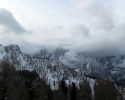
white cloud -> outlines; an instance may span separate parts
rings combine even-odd
[[[11,21],[12,26],[8,25],[6,21],[3,23],[1,19],[2,24],[6,24],[6,26],[14,30],[17,29],[15,32],[20,30],[20,22],[27,30],[31,30],[31,33],[23,34],[14,34],[14,33],[10,36],[6,35],[10,33],[4,34],[0,33],[1,34],[0,41],[3,43],[18,43],[22,45],[25,44],[30,44],[28,45],[35,44],[40,45],[55,46],[62,45],[67,48],[72,48],[70,49],[76,50],[77,49],[81,51],[94,53],[99,54],[103,54],[101,53],[108,54],[116,54],[125,53],[125,49],[124,45],[125,41],[125,23],[124,18],[125,20],[125,14],[124,9],[125,1],[123,0],[69,0],[69,2],[64,2],[68,5],[66,6],[63,2],[63,5],[61,5],[62,1],[58,2],[58,6],[56,2],[51,2],[52,4],[48,3],[49,0],[46,1],[42,0],[37,1],[29,0],[13,0],[10,2],[9,0],[5,1],[6,0],[0,0],[0,4],[3,8],[8,9],[12,12],[16,19],[15,21],[18,22],[18,25],[14,24],[14,20]],[[5,18],[9,19],[6,14],[3,18]],[[0,27],[1,29],[5,29],[2,27]],[[10,16],[11,18],[14,16]],[[24,29],[23,26],[22,29]],[[65,7],[67,8],[62,8]]]

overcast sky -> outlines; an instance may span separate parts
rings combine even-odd
[[[61,46],[67,48],[69,48],[73,50],[87,52],[91,52],[97,54],[119,54],[124,53],[125,55],[125,10],[124,12],[125,6],[125,0],[0,0],[0,43],[5,45],[12,44],[19,44],[23,49],[27,51],[32,48],[32,51],[37,51],[41,45],[51,46],[52,47]]]

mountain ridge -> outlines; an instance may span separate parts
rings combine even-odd
[[[60,48],[55,49],[54,51],[50,51],[44,48],[45,49],[41,49],[41,52],[33,56],[31,56],[27,54],[25,54],[21,51],[19,46],[17,45],[4,46],[0,45],[0,59],[2,60],[6,60],[15,65],[17,70],[23,70],[36,71],[40,76],[41,77],[47,80],[48,84],[50,84],[51,88],[53,89],[57,89],[58,87],[59,81],[63,80],[64,78],[67,84],[72,84],[73,81],[78,87],[82,80],[87,78],[90,84],[94,82],[97,79],[108,79],[112,80],[119,86],[123,85],[123,90],[121,89],[119,89],[123,91],[125,87],[124,84],[125,74],[124,76],[125,70],[124,64],[125,58],[125,56],[119,56],[99,57],[94,57],[84,56],[84,54],[80,53],[76,56],[76,59],[78,60],[72,60],[68,59],[66,55],[65,55],[68,51],[64,49]],[[65,61],[68,61],[69,64],[77,66],[78,67],[69,67],[68,64],[65,63]],[[92,86],[91,89],[95,88],[94,87],[94,85],[90,85]]]

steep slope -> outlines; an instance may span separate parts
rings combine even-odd
[[[48,83],[49,84],[53,87],[51,88],[57,88],[58,86],[59,81],[63,78],[66,80],[67,84],[69,84],[73,82],[75,82],[78,86],[80,81],[81,79],[82,81],[82,78],[79,73],[72,69],[67,67],[62,63],[58,57],[58,55],[63,55],[61,54],[54,53],[58,51],[54,51],[53,53],[48,53],[48,50],[41,50],[40,54],[38,55],[34,55],[36,56],[32,57],[21,52],[20,48],[18,47],[20,46],[15,45],[11,45],[9,46],[3,47],[6,53],[3,58],[8,61],[15,65],[17,70],[28,70],[33,71],[33,70],[37,72],[40,76],[42,78],[46,79]]]
[[[116,82],[117,85],[120,91],[124,92],[125,82],[125,66],[124,68],[125,60],[125,56],[118,56],[102,57],[98,57],[86,56],[82,53],[78,53],[75,58],[76,59],[69,59],[69,57],[65,54],[69,51],[61,48],[58,48],[54,50],[51,51],[47,49],[41,49],[41,52],[36,54],[33,56],[32,56],[22,53],[19,47],[20,46],[15,45],[5,46],[0,45],[0,59],[2,60],[6,60],[10,62],[15,65],[17,70],[23,70],[36,71],[40,76],[46,80],[47,80],[48,84],[50,84],[51,88],[55,89],[58,88],[59,81],[63,79],[61,78],[65,79],[65,80],[67,84],[71,84],[72,82],[76,83],[76,84],[78,87],[81,82],[82,84],[82,80],[87,78],[88,76],[88,81],[92,91],[94,87],[94,79],[110,79]],[[123,87],[121,90],[121,86]]]
[[[0,60],[2,60],[6,54],[6,53],[3,46],[1,44],[0,47]]]
[[[37,71],[40,75],[42,77],[46,77],[50,76],[45,74],[50,73],[54,73],[54,72],[61,77],[62,77],[67,74],[63,72],[68,70],[68,72],[66,72],[71,74],[71,76],[75,76],[77,75],[72,75],[72,73],[75,73],[82,78],[84,78],[84,76],[87,76],[95,78],[104,78],[102,79],[110,78],[114,80],[124,79],[125,77],[124,72],[125,74],[125,66],[124,68],[125,62],[125,56],[119,56],[101,57],[96,57],[86,56],[82,53],[78,53],[75,58],[76,59],[70,59],[66,54],[68,51],[64,49],[58,48],[52,51],[51,51],[47,49],[41,49],[41,52],[33,56],[32,56],[22,53],[19,47],[20,46],[14,45],[7,46],[3,47],[1,44],[0,49],[0,59],[4,59],[9,61],[13,64],[15,65],[17,70],[33,70]]]
[[[123,55],[121,56],[115,56],[105,57],[97,58],[97,61],[101,63],[105,66],[107,66],[107,70],[109,71],[109,76],[111,76],[113,80],[116,80],[117,81],[121,79],[125,79],[125,56]]]
[[[95,78],[103,78],[103,79],[111,77],[113,80],[121,79],[124,79],[125,77],[124,72],[125,74],[125,66],[124,68],[125,62],[125,56],[100,57],[96,57],[86,56],[82,53],[78,53],[75,58],[76,59],[70,59],[66,54],[68,51],[64,49],[58,48],[52,51],[50,51],[47,49],[41,49],[41,52],[31,57],[32,56],[22,53],[18,45],[13,45],[3,47],[1,44],[0,49],[0,58],[6,60],[10,61],[11,63],[15,65],[17,70],[33,70],[37,71],[40,75],[42,78],[42,76],[45,77],[47,73],[51,73],[47,71],[54,71],[62,74],[63,76],[64,70],[68,70],[68,72],[72,73],[76,73],[81,76],[80,77],[84,78],[84,76],[87,76]],[[60,74],[59,76],[61,77]]]

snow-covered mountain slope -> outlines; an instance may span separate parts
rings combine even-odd
[[[6,54],[6,53],[3,46],[1,44],[0,46],[0,60],[4,59],[3,58]]]
[[[52,51],[49,50],[44,48],[45,49],[41,49],[41,52],[36,54],[33,56],[32,56],[22,53],[19,47],[20,46],[15,45],[5,46],[0,45],[0,59],[8,60],[9,61],[15,65],[17,70],[33,70],[37,71],[40,75],[41,76],[47,76],[45,75],[49,72],[47,71],[54,71],[63,74],[64,72],[64,70],[68,70],[69,73],[71,70],[71,75],[73,71],[75,73],[77,73],[80,77],[84,78],[82,77],[86,76],[100,78],[111,78],[116,80],[125,78],[125,56],[118,56],[100,57],[96,57],[86,56],[82,53],[78,53],[75,58],[76,59],[71,59],[65,54],[69,51],[61,48],[58,48]]]
[[[99,78],[104,79],[109,78],[116,81],[116,82],[124,84],[122,80],[125,80],[125,66],[124,68],[125,62],[125,56],[118,56],[100,57],[96,57],[86,56],[82,53],[78,53],[75,58],[76,59],[68,59],[70,58],[66,55],[67,53],[69,51],[61,48],[58,48],[54,50],[42,49],[41,48],[41,52],[36,54],[33,56],[32,56],[22,53],[19,47],[20,46],[15,45],[5,46],[0,45],[0,59],[3,60],[7,60],[13,64],[15,65],[17,70],[31,70],[29,71],[35,70],[39,75],[47,80],[49,84],[53,85],[57,85],[54,83],[58,83],[63,77],[65,79],[67,83],[75,82],[75,83],[79,84],[81,80],[82,80],[87,77],[92,78]]]
[[[36,54],[31,56],[26,54],[21,51],[18,45],[16,45],[4,46],[0,45],[0,61],[2,60],[6,60],[14,64],[17,70],[23,70],[36,71],[40,76],[40,77],[45,79],[51,87],[53,89],[54,89],[58,88],[59,80],[60,82],[63,78],[65,80],[67,84],[72,84],[73,81],[79,88],[79,84],[83,82],[84,79],[88,81],[90,85],[91,89],[92,95],[94,95],[94,86],[96,79],[110,79],[114,81],[117,85],[120,91],[122,91],[122,94],[125,94],[124,92],[125,86],[125,56],[118,56],[98,57],[86,56],[82,53],[78,53],[75,57],[74,59],[69,59],[71,58],[67,56],[68,50],[62,49],[63,48],[58,48],[54,50],[43,49],[42,48],[40,52]]]
[[[6,53],[0,52],[0,55],[3,55],[3,59],[1,60],[6,60],[10,62],[15,65],[17,70],[25,70],[36,71],[40,76],[40,77],[45,79],[46,81],[47,79],[48,84],[51,84],[49,85],[53,87],[51,88],[57,88],[58,86],[59,81],[63,80],[62,79],[62,78],[66,80],[67,84],[74,82],[78,85],[79,85],[79,82],[85,77],[81,77],[80,74],[73,69],[66,67],[60,60],[58,56],[59,55],[63,55],[59,52],[60,53],[55,53],[59,51],[60,50],[55,50],[52,54],[52,51],[50,54],[48,50],[44,50],[42,49],[39,55],[30,56],[26,54],[22,53],[19,47],[20,46],[15,45],[12,45],[8,46],[4,46],[6,47],[1,46],[1,50],[0,51],[4,50],[5,52]]]
[[[97,59],[98,62],[103,63],[101,64],[107,67],[108,75],[109,76],[114,80],[118,82],[118,81],[123,80],[125,80],[125,55],[120,55],[122,56],[117,56],[103,57],[100,58],[99,56]]]

